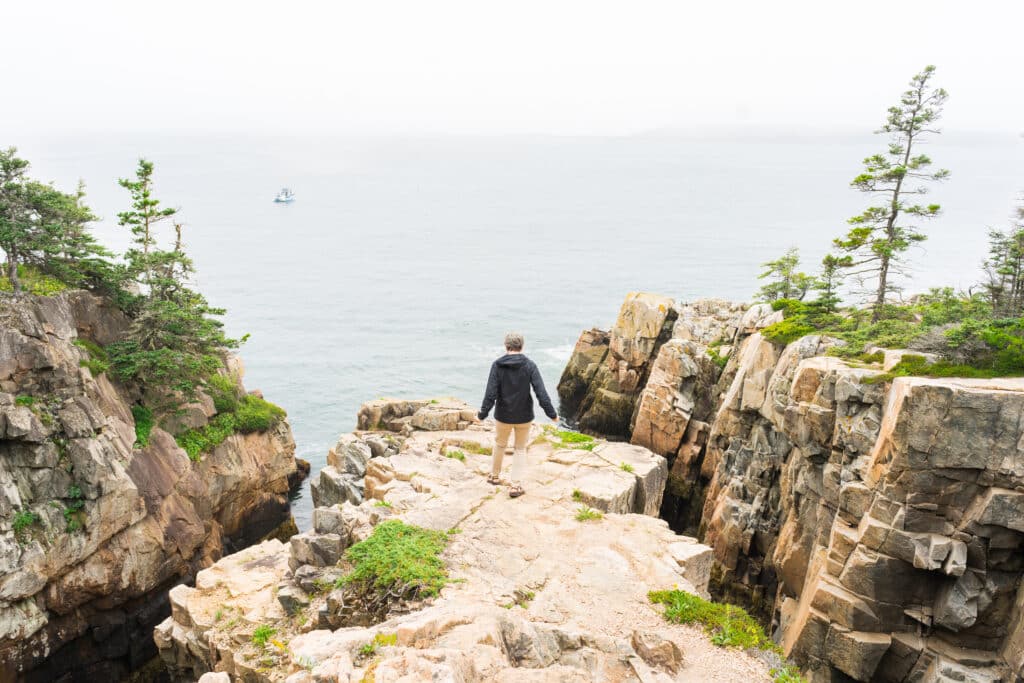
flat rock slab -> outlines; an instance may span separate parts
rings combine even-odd
[[[462,430],[412,433],[399,454],[371,459],[366,472],[366,501],[331,509],[333,514],[363,519],[371,512],[435,530],[452,531],[444,557],[452,582],[423,608],[368,628],[313,629],[322,595],[290,617],[271,618],[274,587],[289,577],[287,546],[268,542],[208,568],[156,635],[165,661],[196,676],[214,668],[256,680],[279,681],[308,672],[315,679],[360,681],[372,665],[375,680],[550,681],[592,681],[769,680],[766,665],[743,653],[716,648],[695,628],[668,624],[646,596],[652,590],[679,588],[706,595],[711,549],[674,533],[655,515],[666,477],[665,459],[644,448],[622,443],[587,442],[585,449],[563,448],[559,438],[536,427],[531,435],[523,497],[510,499],[507,487],[487,484],[494,434],[489,424]],[[259,650],[251,644],[252,622],[227,625],[223,613],[262,614],[280,644]],[[372,659],[359,653],[379,633],[394,641],[379,645]],[[576,519],[582,506],[602,510],[600,518],[584,521]],[[221,621],[206,616],[221,610]],[[505,475],[513,458],[505,457]]]

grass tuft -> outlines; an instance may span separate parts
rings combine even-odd
[[[622,462],[624,463],[620,463],[620,469],[625,472],[630,473],[634,473],[634,467],[628,463]]]
[[[261,649],[264,649],[267,643],[277,631],[273,627],[264,624],[257,627],[252,634],[252,643]]]
[[[684,591],[674,590],[649,592],[648,597],[652,603],[665,605],[664,618],[671,622],[685,624],[701,624],[715,645],[726,647],[755,648],[776,652],[780,651],[778,646],[768,638],[760,624],[742,608],[709,601]]]
[[[131,409],[135,424],[136,441],[134,445],[137,448],[145,448],[149,443],[150,435],[154,425],[154,417],[152,411],[144,406],[138,405],[133,405]]]
[[[603,518],[603,514],[599,511],[582,504],[576,513],[575,518],[577,521],[584,522],[592,520],[599,520]]]
[[[450,449],[445,451],[445,457],[452,459],[455,459],[461,462],[465,462],[466,457],[464,452],[458,449]]]

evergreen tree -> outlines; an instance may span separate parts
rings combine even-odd
[[[140,159],[135,181],[121,180],[120,184],[130,191],[132,208],[120,214],[120,223],[132,231],[135,246],[126,255],[129,273],[146,285],[146,290],[138,303],[126,339],[107,347],[114,371],[123,380],[135,380],[163,392],[168,406],[175,405],[180,399],[191,400],[199,387],[222,366],[222,357],[225,350],[239,347],[240,341],[225,336],[222,323],[217,319],[226,311],[211,306],[203,296],[189,287],[189,280],[194,273],[192,261],[184,251],[183,225],[174,223],[174,240],[171,249],[160,249],[155,227],[163,220],[175,214],[175,209],[162,209],[152,190],[153,163]]]
[[[759,290],[759,297],[763,300],[771,302],[781,299],[793,299],[802,300],[814,283],[814,279],[802,272],[797,271],[800,259],[798,248],[792,247],[781,258],[761,264],[765,269],[758,277],[763,280],[770,280]]]
[[[158,224],[174,215],[178,209],[160,207],[160,201],[153,196],[153,187],[152,178],[154,167],[153,163],[141,158],[137,166],[135,179],[121,178],[118,183],[131,193],[131,208],[127,211],[118,213],[119,225],[128,227],[132,234],[135,247],[126,253],[129,271],[135,277],[142,276],[142,281],[147,287],[152,285],[152,276],[154,264],[152,252],[156,246],[155,229]]]
[[[31,248],[34,230],[30,215],[26,173],[30,165],[27,161],[16,156],[17,150],[13,147],[0,151],[0,246],[6,254],[7,262],[7,274],[15,294],[21,293],[21,284],[18,274],[18,265],[24,252]]]
[[[1024,316],[1024,205],[1018,207],[1015,221],[1008,231],[991,230],[989,234],[989,258],[982,263],[988,280],[984,284],[995,318],[1014,318]]]
[[[910,89],[904,92],[898,105],[889,109],[886,124],[877,132],[891,135],[888,151],[867,157],[864,161],[864,169],[850,184],[860,191],[879,196],[881,201],[848,220],[851,227],[845,236],[834,240],[835,246],[853,257],[851,264],[861,281],[876,280],[873,290],[873,321],[879,320],[889,294],[899,291],[894,277],[903,273],[903,257],[909,247],[925,240],[926,236],[910,221],[937,217],[940,205],[907,203],[907,196],[926,194],[926,183],[947,178],[947,170],[930,171],[931,159],[918,151],[923,136],[940,132],[933,126],[939,118],[947,96],[946,90],[931,87],[930,82],[935,70],[935,66],[927,66],[910,81]]]
[[[813,287],[818,293],[818,298],[814,301],[824,313],[830,314],[835,312],[840,300],[838,290],[843,278],[843,269],[850,267],[852,263],[852,256],[837,256],[833,254],[828,254],[823,258],[821,274],[815,280]]]

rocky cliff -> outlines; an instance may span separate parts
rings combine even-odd
[[[691,529],[715,551],[712,592],[753,608],[775,627],[777,641],[818,681],[1016,681],[1024,673],[1024,379],[968,380],[901,377],[887,382],[882,373],[899,359],[899,350],[886,352],[884,364],[859,364],[826,355],[837,340],[809,336],[782,347],[764,339],[757,331],[780,317],[764,304],[747,308],[713,300],[681,305],[663,297],[635,293],[628,298],[612,330],[583,332],[559,386],[563,412],[585,429],[627,438],[668,458],[670,479],[661,514],[678,530]]]
[[[321,478],[313,530],[292,537],[287,545],[273,540],[226,558],[199,573],[194,588],[179,586],[171,592],[172,616],[157,628],[155,638],[175,681],[395,682],[424,680],[471,682],[707,681],[768,680],[768,665],[744,653],[716,648],[694,627],[668,624],[648,600],[647,591],[675,587],[704,594],[710,577],[711,549],[675,533],[657,515],[667,474],[666,459],[638,445],[569,439],[550,429],[533,428],[524,497],[514,499],[487,482],[494,425],[467,424],[468,406],[448,399],[431,401],[374,401],[360,410],[360,425],[393,428],[345,435],[330,452],[332,474]],[[442,559],[450,576],[437,597],[406,600],[400,588],[367,598],[342,577],[354,569],[344,551],[394,520],[445,534]],[[341,487],[324,483],[343,478]],[[591,513],[578,518],[581,506]]]
[[[152,627],[170,611],[166,592],[231,551],[255,542],[290,518],[287,495],[289,478],[295,474],[294,445],[287,422],[282,421],[269,431],[233,435],[194,463],[161,426],[153,427],[146,447],[138,447],[132,408],[142,396],[142,388],[119,385],[90,363],[90,342],[103,346],[119,339],[128,321],[103,300],[83,292],[68,292],[55,297],[25,297],[0,303],[0,636],[0,680],[61,681],[139,680],[162,677],[151,638]],[[163,423],[171,430],[202,426],[215,412],[212,401],[205,397]],[[240,385],[241,364],[232,358],[230,372]]]

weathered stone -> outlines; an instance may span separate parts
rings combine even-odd
[[[838,669],[857,681],[872,681],[878,665],[891,643],[890,634],[858,631],[848,631],[834,625],[829,631],[826,642],[829,661]]]
[[[286,614],[293,615],[309,606],[310,600],[309,595],[300,587],[290,582],[284,582],[278,586],[277,593],[277,598]]]
[[[333,466],[326,466],[310,481],[311,497],[315,506],[330,506],[346,502],[361,503],[364,493],[364,485],[363,480],[342,472]]]
[[[634,631],[631,641],[633,647],[644,662],[653,667],[665,669],[673,674],[677,673],[684,665],[683,653],[676,643],[665,639],[653,633]]]
[[[321,567],[331,566],[337,563],[345,547],[341,536],[337,534],[320,534],[308,532],[293,536],[290,540],[291,564],[293,569],[305,564]]]

